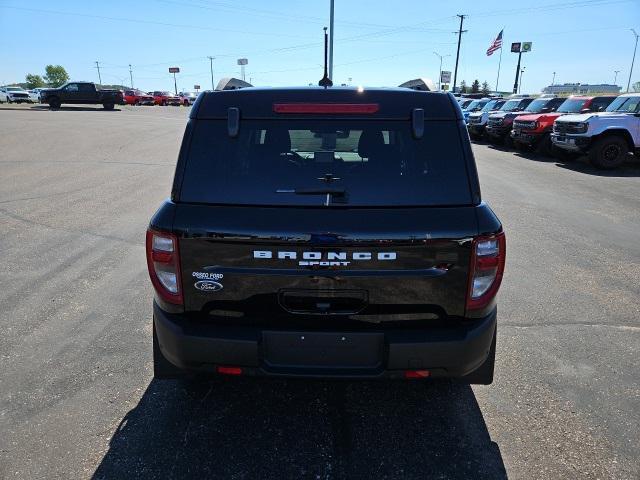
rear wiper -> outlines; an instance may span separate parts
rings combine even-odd
[[[346,197],[346,189],[342,188],[296,188],[294,189],[277,189],[275,193],[290,193],[298,195],[326,195],[325,206],[330,205],[331,201],[331,196],[342,197],[342,198]]]

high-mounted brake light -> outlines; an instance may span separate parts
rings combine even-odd
[[[468,293],[466,306],[468,310],[474,310],[481,309],[487,306],[495,296],[499,289],[503,275],[506,255],[506,241],[504,231],[495,235],[478,237],[473,240],[469,279]]]
[[[148,229],[146,236],[146,245],[147,263],[150,277],[153,285],[158,295],[167,302],[181,305],[183,302],[180,274],[180,265],[178,249],[178,241],[176,236],[169,233]]]
[[[277,103],[272,105],[274,113],[293,114],[372,114],[378,112],[380,106],[375,103]]]

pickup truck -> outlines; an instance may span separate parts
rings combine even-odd
[[[486,124],[490,115],[499,111],[507,101],[503,99],[495,99],[490,101],[478,112],[470,112],[466,120],[469,135],[472,140],[479,140],[484,136]]]
[[[514,119],[523,114],[519,112],[530,113],[542,113],[555,111],[565,99],[554,97],[546,97],[542,98],[526,98],[516,99],[512,100],[519,103],[513,110],[509,111],[504,109],[497,113],[489,116],[486,132],[490,142],[495,143],[504,143],[508,147],[512,147],[512,142],[511,131]]]
[[[146,238],[147,267],[155,293],[153,304],[153,357],[155,378],[172,378],[199,374],[350,378],[457,378],[466,383],[492,383],[496,345],[496,297],[505,268],[505,235],[500,221],[481,197],[476,165],[460,108],[451,94],[400,89],[381,89],[301,87],[297,88],[258,88],[201,93],[192,108],[178,156],[171,195],[150,220]]]
[[[70,82],[60,87],[43,89],[40,93],[40,102],[49,105],[51,109],[58,109],[63,104],[102,104],[105,110],[113,110],[115,105],[123,103],[123,96],[121,91],[117,90],[103,90],[97,89],[94,83],[88,82]]]
[[[536,114],[529,114],[516,117],[513,122],[513,128],[511,132],[511,137],[516,147],[522,146],[526,148],[534,148],[540,153],[546,155],[552,154],[552,150],[551,133],[554,121],[561,116],[572,113],[582,113],[602,111],[617,97],[612,96],[584,97],[572,96],[563,101],[557,110]]]
[[[555,121],[551,138],[554,147],[568,153],[565,160],[572,160],[583,154],[587,154],[591,164],[600,169],[613,169],[622,165],[627,158],[629,152],[633,152],[637,157],[640,151],[640,93],[619,95],[607,108],[605,112],[568,115],[559,118]]]

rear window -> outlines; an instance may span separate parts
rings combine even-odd
[[[453,121],[425,121],[425,133],[422,139],[413,139],[410,121],[288,120],[242,121],[238,138],[230,138],[227,132],[227,122],[222,120],[198,120],[195,124],[180,196],[180,201],[216,204],[290,206],[411,206],[468,205],[472,201],[458,125]]]

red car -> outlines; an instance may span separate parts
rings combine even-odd
[[[153,92],[148,92],[153,96],[155,105],[160,105],[164,106],[169,105],[181,105],[183,100],[179,97],[167,91],[155,91]]]
[[[604,111],[609,104],[617,97],[613,96],[598,96],[594,97],[580,96],[570,96],[555,111],[535,114],[523,115],[519,116],[514,119],[511,137],[516,146],[521,145],[530,148],[536,148],[538,152],[547,155],[552,154],[552,146],[550,136],[553,126],[554,121],[560,116],[573,113],[583,113]]]
[[[134,90],[124,90],[124,100],[125,104],[132,105],[154,105],[154,97],[142,91],[133,89]]]

